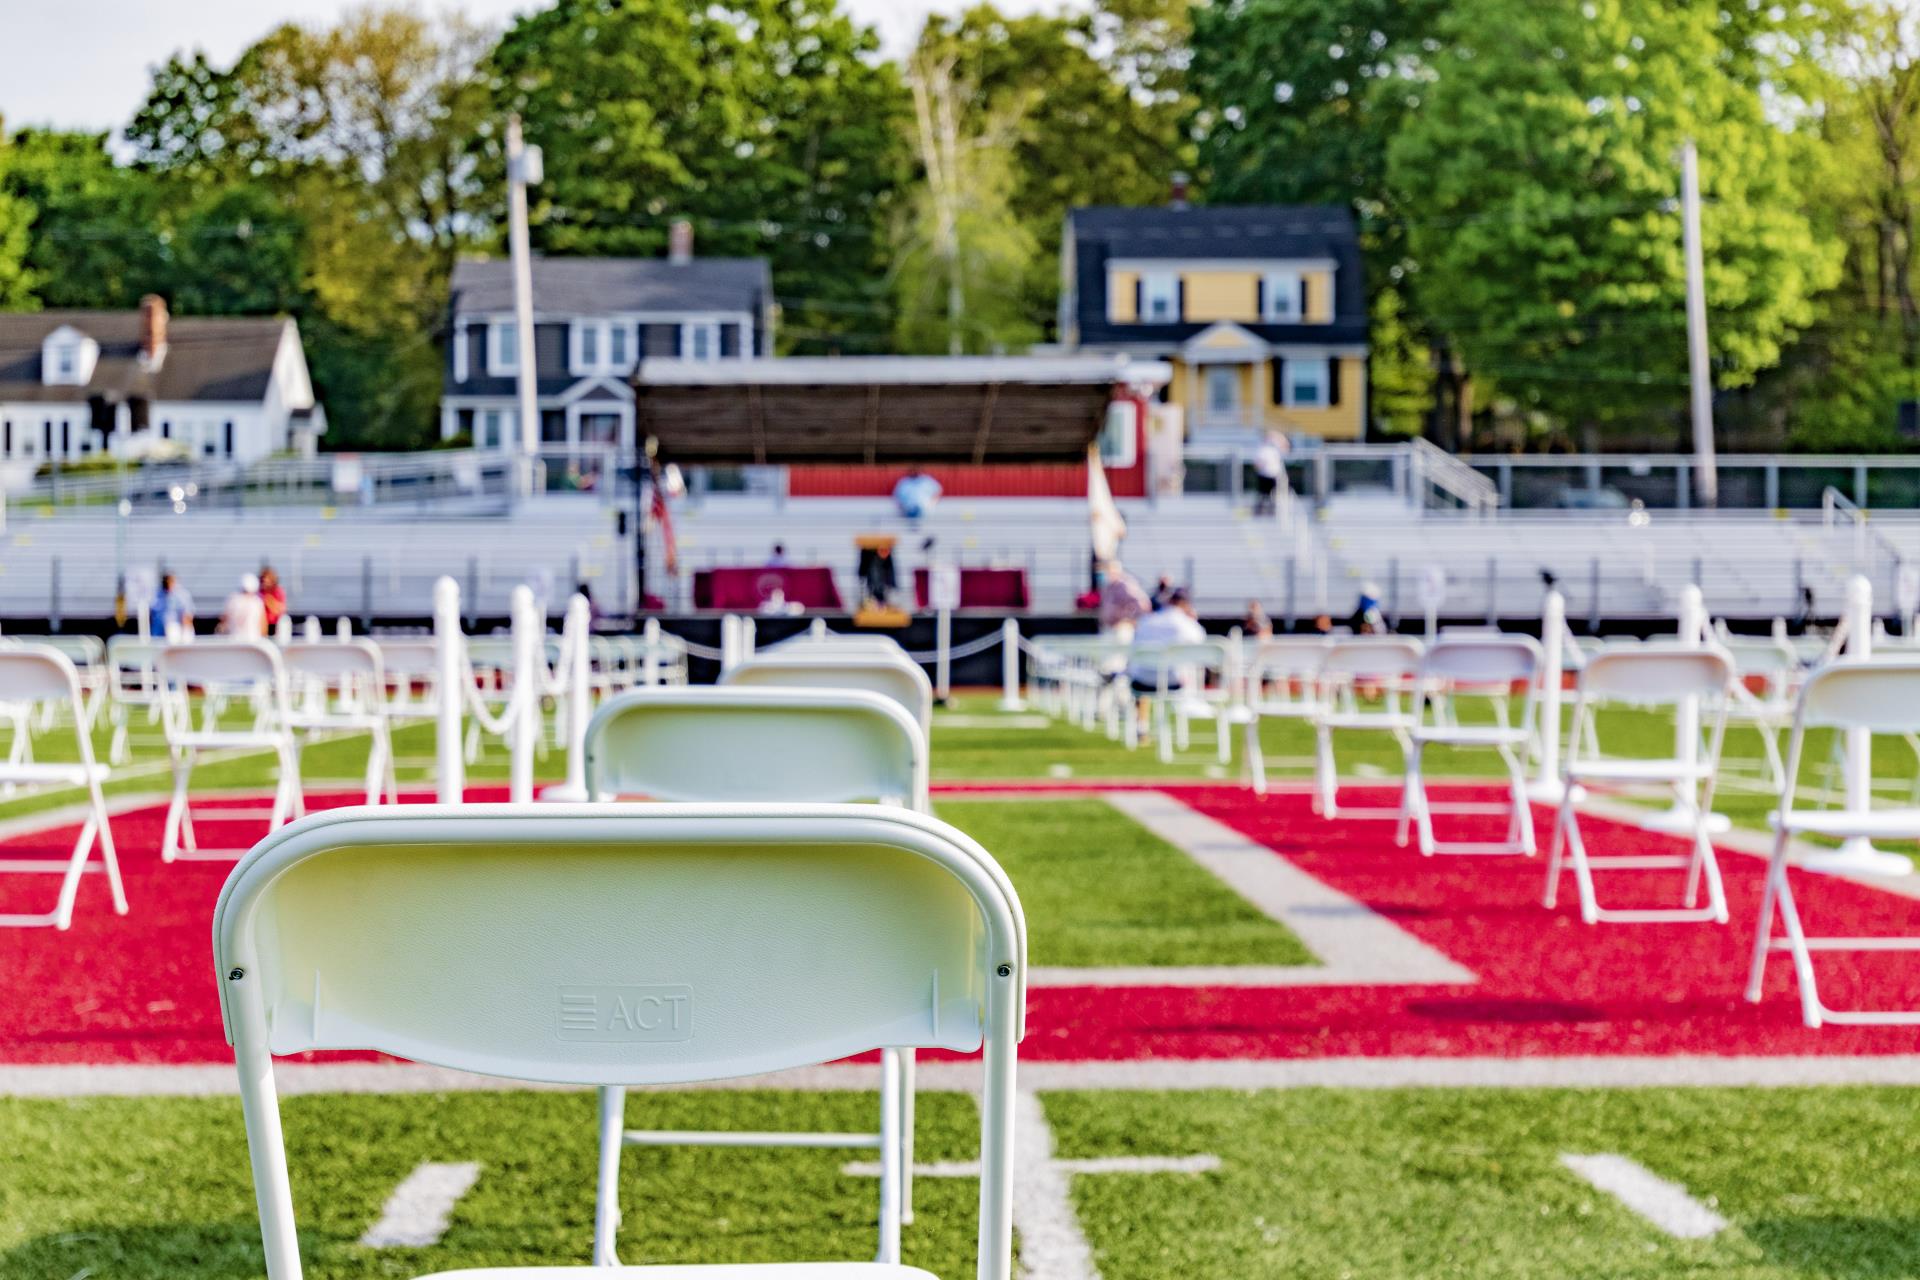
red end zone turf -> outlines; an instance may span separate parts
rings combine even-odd
[[[1035,988],[1023,1057],[1048,1060],[1404,1056],[1906,1054],[1920,1051],[1920,1031],[1913,1028],[1803,1028],[1784,957],[1772,965],[1767,1000],[1755,1007],[1740,998],[1760,890],[1761,860],[1737,853],[1722,854],[1732,925],[1582,925],[1574,912],[1570,880],[1556,912],[1540,908],[1543,859],[1421,856],[1393,845],[1390,822],[1319,820],[1302,795],[1256,796],[1225,785],[1159,787],[1380,913],[1479,976],[1474,984],[1264,988]],[[85,876],[72,930],[0,930],[0,1063],[229,1062],[214,997],[209,942],[211,908],[230,863],[159,863],[160,810],[156,806],[115,819],[132,915],[112,916],[101,876]],[[1798,877],[1803,911],[1815,931],[1846,934],[1920,933],[1920,901],[1825,877]],[[1920,1007],[1920,953],[1821,957],[1827,1003]],[[1678,872],[1603,872],[1602,895],[1615,905],[1663,901],[1677,890]],[[1594,852],[1671,851],[1678,843],[1597,818],[1582,822]],[[46,909],[57,886],[54,876],[0,875],[0,911]],[[6,856],[54,856],[69,847],[76,829],[67,826],[15,838],[2,847]],[[204,840],[243,843],[265,828],[258,819],[216,825],[202,820]]]

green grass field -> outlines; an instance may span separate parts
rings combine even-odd
[[[1920,1163],[1911,1158],[1911,1089],[1757,1090],[1308,1090],[1176,1093],[1063,1092],[1041,1096],[1060,1157],[1215,1154],[1217,1172],[1079,1175],[1071,1199],[1105,1280],[1426,1277],[1881,1280],[1914,1275],[1920,1251]],[[457,1266],[585,1262],[591,1231],[594,1112],[590,1094],[506,1093],[289,1098],[283,1108],[308,1275],[317,1280],[411,1276]],[[0,1100],[0,1275],[11,1279],[238,1280],[259,1275],[258,1246],[238,1104],[228,1099]],[[844,1152],[635,1150],[623,1160],[624,1262],[758,1261],[869,1256],[875,1184],[841,1174]],[[872,1094],[639,1094],[629,1103],[629,1123],[689,1127],[859,1127],[872,1121]],[[1730,1225],[1710,1240],[1675,1240],[1565,1170],[1560,1155],[1625,1154],[1715,1209]],[[422,1161],[477,1161],[482,1172],[438,1245],[376,1250],[357,1243],[398,1181]],[[916,1184],[919,1219],[906,1233],[906,1260],[948,1278],[971,1275],[972,1181],[921,1177]],[[962,1095],[924,1093],[918,1135],[923,1160],[964,1159],[974,1151],[974,1106]]]

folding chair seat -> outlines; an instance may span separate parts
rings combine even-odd
[[[1807,935],[1788,876],[1793,837],[1806,835],[1842,839],[1920,839],[1920,808],[1909,806],[1855,812],[1798,808],[1794,799],[1808,729],[1907,735],[1920,728],[1920,659],[1902,658],[1839,662],[1814,672],[1802,687],[1790,735],[1779,802],[1772,821],[1775,834],[1761,905],[1746,994],[1749,1002],[1762,999],[1766,962],[1773,951],[1786,951],[1791,958],[1805,1025],[1920,1025],[1920,1010],[1838,1010],[1827,1007],[1819,995],[1813,952],[1920,951],[1920,937],[1827,937]]]
[[[1346,817],[1399,818],[1399,807],[1339,811],[1334,733],[1389,733],[1405,754],[1415,722],[1410,701],[1424,646],[1417,640],[1392,636],[1364,636],[1336,639],[1327,646],[1316,679],[1316,697],[1320,708],[1313,720],[1316,737],[1316,812],[1325,818]],[[1365,692],[1377,696],[1378,706],[1366,705]]]
[[[1412,826],[1424,857],[1439,854],[1517,854],[1531,857],[1535,851],[1532,815],[1526,792],[1524,754],[1533,736],[1534,699],[1540,656],[1539,646],[1528,636],[1441,637],[1423,655],[1416,678],[1413,721],[1405,753],[1405,780],[1397,842],[1404,847]],[[1480,813],[1488,807],[1474,803],[1436,806],[1429,799],[1424,772],[1425,751],[1431,746],[1496,753],[1507,770],[1510,794],[1508,804],[1492,808],[1509,816],[1505,837],[1498,842],[1436,841],[1432,819],[1435,812]],[[1461,702],[1486,703],[1492,722],[1459,723],[1458,714]],[[1522,689],[1520,711],[1516,717],[1508,706],[1516,685]],[[1445,719],[1438,715],[1444,697]]]
[[[295,734],[296,752],[322,734],[369,734],[370,746],[365,775],[365,804],[379,804],[383,793],[389,802],[397,803],[397,782],[385,694],[387,683],[380,648],[366,639],[287,643],[280,653],[290,680],[318,685],[321,696],[313,701],[290,697],[289,723]]]
[[[173,763],[174,785],[163,829],[162,859],[169,862],[182,858],[222,859],[240,857],[244,849],[200,849],[195,832],[189,792],[191,773],[202,751],[273,751],[278,761],[278,774],[273,802],[267,816],[271,829],[305,812],[299,769],[299,751],[292,726],[286,674],[279,649],[266,641],[201,640],[162,646],[153,668],[160,690],[162,721]],[[241,690],[259,699],[264,713],[247,727],[230,729],[194,722],[191,694],[211,689]],[[224,809],[221,818],[251,816],[252,811]]]
[[[1325,711],[1318,697],[1319,689],[1317,679],[1329,642],[1324,636],[1275,638],[1260,642],[1254,649],[1246,670],[1244,698],[1248,713],[1244,733],[1249,780],[1254,793],[1264,795],[1269,790],[1260,730],[1264,719],[1296,720],[1309,725]]]
[[[1543,902],[1549,908],[1556,906],[1561,875],[1570,867],[1575,877],[1582,921],[1627,923],[1726,922],[1728,917],[1720,873],[1708,834],[1714,788],[1732,693],[1733,667],[1723,652],[1668,641],[1610,649],[1590,658],[1580,675],[1572,731],[1563,768],[1564,790],[1553,833]],[[1693,815],[1689,852],[1683,855],[1588,855],[1574,805],[1584,787],[1657,786],[1671,790],[1677,802]],[[1699,708],[1701,724],[1711,726],[1704,751],[1659,758],[1608,758],[1590,754],[1587,732],[1601,705],[1615,702],[1678,710],[1689,702]],[[1683,867],[1687,873],[1682,907],[1609,909],[1598,901],[1593,872],[1606,869],[1654,870]],[[1708,904],[1697,905],[1702,879],[1707,888]]]
[[[70,926],[81,876],[91,868],[90,858],[96,842],[116,913],[123,915],[128,911],[102,788],[109,769],[96,763],[83,709],[80,682],[72,663],[54,647],[31,644],[10,644],[0,648],[0,701],[32,706],[53,703],[64,706],[73,716],[76,760],[72,763],[36,762],[0,763],[0,783],[84,787],[87,793],[87,813],[72,852],[63,863],[28,859],[0,860],[0,872],[55,873],[62,875],[53,910],[45,913],[0,914],[0,927],[50,926],[63,931]]]
[[[271,1057],[333,1048],[369,1051],[517,1080],[616,1088],[696,1083],[812,1065],[881,1049],[923,1046],[984,1055],[977,1280],[1011,1280],[1011,1185],[1016,1044],[1024,1033],[1025,927],[1016,893],[992,857],[962,833],[925,815],[876,805],[409,806],[329,811],[268,835],[231,873],[214,912],[214,954],[225,1029],[234,1048],[269,1280],[297,1280],[301,1265]],[[899,1264],[791,1264],[762,1267],[482,1268],[439,1273],[444,1278],[630,1274],[668,1280],[926,1277]],[[598,1173],[603,1214],[614,1171],[603,1157]],[[882,1067],[882,1094],[898,1095],[900,1072]]]

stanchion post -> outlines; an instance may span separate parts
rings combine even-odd
[[[650,687],[660,683],[659,657],[660,625],[658,619],[650,617],[645,622],[643,628],[643,639],[644,647],[641,678],[643,687]]]
[[[1537,712],[1541,746],[1536,777],[1528,789],[1529,798],[1541,804],[1558,805],[1564,796],[1564,785],[1561,775],[1561,742],[1566,602],[1561,592],[1553,590],[1546,594],[1542,616],[1542,664],[1539,678],[1541,682]]]
[[[1024,709],[1020,677],[1020,633],[1017,620],[1010,617],[1003,621],[1001,632],[1003,694],[1000,705],[1001,711],[1016,712]]]
[[[463,715],[466,693],[464,638],[461,622],[461,592],[458,582],[450,576],[441,576],[434,585],[434,628],[438,699],[436,725],[437,801],[445,805],[462,803],[464,790]]]
[[[1866,837],[1855,837],[1845,840],[1836,852],[1809,854],[1802,862],[1809,870],[1900,876],[1911,875],[1914,866],[1905,856],[1876,849]],[[1872,656],[1874,623],[1872,583],[1865,575],[1854,575],[1847,583],[1845,601],[1846,642],[1843,661],[1850,663],[1868,661]],[[1844,807],[1851,814],[1864,814],[1872,809],[1872,734],[1868,728],[1848,729],[1845,744]]]
[[[1692,783],[1676,783],[1674,802],[1671,808],[1641,823],[1646,829],[1691,838],[1698,816],[1693,797],[1696,793]],[[1681,589],[1676,617],[1678,642],[1683,648],[1696,649],[1702,647],[1706,625],[1704,598],[1699,585],[1690,584]],[[1700,750],[1700,708],[1698,700],[1689,698],[1682,701],[1675,709],[1675,758],[1690,766],[1697,762]],[[1730,828],[1730,820],[1720,814],[1707,814],[1706,829],[1713,834]]]
[[[529,803],[534,799],[533,784],[534,752],[538,737],[540,704],[537,664],[544,661],[540,648],[544,629],[537,616],[533,593],[527,585],[514,586],[510,599],[510,616],[514,661],[510,734],[510,802]]]
[[[951,610],[944,608],[937,611],[936,664],[936,701],[943,706],[949,701],[951,689]]]
[[[589,641],[591,622],[591,604],[584,595],[576,593],[569,600],[565,616],[563,654],[565,659],[567,711],[567,769],[565,782],[546,788],[541,799],[552,801],[581,802],[588,800],[585,764],[586,731],[591,715]]]

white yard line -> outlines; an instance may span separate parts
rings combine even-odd
[[[1794,1087],[1821,1085],[1920,1085],[1920,1055],[1835,1056],[1664,1056],[1252,1059],[1031,1062],[1020,1065],[1021,1087],[1041,1092],[1064,1090],[1129,1091],[1259,1090],[1305,1088],[1571,1088]],[[0,1097],[227,1096],[237,1093],[234,1067],[220,1064],[31,1065],[0,1065]],[[281,1095],[539,1091],[577,1091],[575,1086],[536,1084],[406,1063],[280,1063],[274,1072]],[[807,1091],[876,1091],[879,1069],[873,1064],[833,1064],[666,1089],[662,1091],[776,1089]],[[976,1062],[922,1061],[917,1069],[917,1087],[928,1092],[977,1092],[980,1072]]]
[[[1123,1156],[1055,1159],[1054,1163],[1069,1174],[1173,1174],[1194,1175],[1217,1171],[1221,1166],[1220,1157],[1210,1154],[1189,1156]],[[946,1178],[979,1178],[981,1171],[980,1162],[973,1160],[915,1163],[914,1168],[915,1177]],[[842,1172],[849,1176],[878,1178],[882,1174],[880,1162],[852,1162],[843,1166]]]
[[[446,1233],[454,1207],[478,1179],[478,1163],[427,1163],[420,1164],[404,1179],[386,1201],[380,1218],[359,1238],[360,1245],[372,1248],[422,1248],[437,1244]]]
[[[1053,1136],[1037,1094],[1024,1090],[1016,1095],[1012,1198],[1014,1226],[1019,1236],[1021,1272],[1034,1280],[1100,1280],[1089,1243],[1072,1206],[1069,1175],[1055,1163]]]
[[[1319,966],[1274,969],[1266,979],[1237,985],[1470,984],[1477,980],[1473,973],[1370,908],[1310,875],[1273,850],[1200,813],[1168,794],[1156,791],[1104,792],[1107,802],[1198,863],[1259,910],[1294,933],[1321,962]],[[1198,985],[1220,985],[1207,969],[1210,979]],[[1179,985],[1163,981],[1147,985]]]
[[[1713,1210],[1693,1197],[1683,1185],[1661,1178],[1633,1159],[1616,1153],[1587,1154],[1562,1154],[1559,1162],[1584,1181],[1612,1197],[1668,1235],[1680,1239],[1707,1239],[1727,1228],[1728,1222]]]

